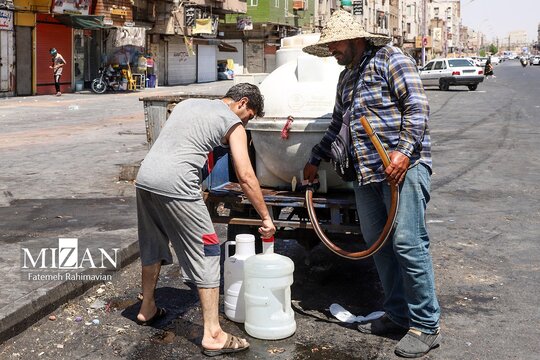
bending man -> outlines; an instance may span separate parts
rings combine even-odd
[[[202,340],[203,353],[210,356],[245,350],[249,345],[246,340],[225,333],[220,327],[218,313],[220,274],[220,244],[201,194],[201,172],[209,153],[217,146],[229,146],[237,177],[244,192],[262,219],[262,225],[258,232],[264,237],[271,237],[275,232],[275,227],[270,217],[248,155],[247,136],[244,127],[254,116],[263,116],[263,98],[256,86],[244,83],[233,86],[221,100],[189,99],[179,103],[174,109],[142,164],[136,180],[139,239],[141,257],[143,301],[137,319],[138,324],[147,325],[165,315],[165,310],[157,307],[154,298],[154,291],[161,266],[173,263],[169,247],[169,240],[176,253],[186,277],[193,281],[197,286],[203,314],[204,332]]]

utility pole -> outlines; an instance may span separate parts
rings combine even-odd
[[[426,50],[427,36],[426,38],[427,32],[426,27],[427,17],[427,13],[426,15],[427,9],[427,0],[422,0],[422,5],[423,9],[422,13],[422,67],[424,67],[426,62]]]

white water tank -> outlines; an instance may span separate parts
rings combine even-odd
[[[256,174],[262,186],[284,189],[290,189],[293,176],[300,182],[299,177],[309,157],[312,147],[321,140],[330,123],[335,100],[338,77],[343,68],[333,57],[320,58],[302,52],[303,47],[317,42],[320,34],[303,34],[282,39],[282,48],[276,52],[276,63],[280,66],[261,83],[260,88],[265,100],[265,118],[250,121],[247,127],[251,132],[256,154]],[[320,175],[326,173],[326,184],[328,189],[337,188],[351,189],[351,185],[342,181],[329,163],[322,162]],[[281,133],[289,116],[295,117],[288,133],[288,139],[281,139]]]

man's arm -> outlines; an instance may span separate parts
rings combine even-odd
[[[259,229],[259,233],[266,238],[273,236],[276,230],[268,211],[257,179],[250,161],[247,144],[247,136],[245,130],[241,124],[236,124],[229,132],[227,136],[234,167],[240,185],[243,191],[263,221],[263,225]]]
[[[393,54],[388,61],[388,83],[390,91],[394,93],[399,102],[401,109],[401,127],[399,140],[395,151],[389,153],[391,164],[385,169],[385,173],[390,183],[398,184],[402,182],[404,178],[410,162],[410,158],[415,151],[418,151],[421,146],[427,124],[429,113],[429,107],[422,83],[415,64],[406,56],[402,54]]]
[[[421,146],[427,124],[429,113],[429,107],[427,97],[424,91],[423,85],[415,65],[408,57],[402,54],[393,54],[389,57],[388,64],[388,80],[389,90],[394,93],[400,104],[402,116],[400,136],[398,144],[396,149],[409,157]]]
[[[55,66],[55,70],[62,67],[66,64],[66,62],[62,55],[58,54],[59,60],[61,60],[61,62],[60,62],[56,65]]]

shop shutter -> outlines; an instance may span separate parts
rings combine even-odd
[[[167,72],[168,78],[167,85],[179,85],[195,83],[196,81],[196,56],[188,54],[188,51],[182,37],[177,36],[168,42]]]
[[[215,45],[197,45],[197,82],[200,83],[208,82],[217,81],[217,61],[216,54],[217,50]]]
[[[16,92],[18,96],[32,95],[32,65],[33,61],[32,46],[32,33],[33,29],[31,27],[21,26],[16,26],[16,52],[17,56],[16,73]]]
[[[36,72],[37,94],[55,94],[53,73],[49,66],[52,64],[49,49],[55,47],[66,61],[61,78],[61,92],[71,92],[72,86],[72,29],[60,24],[42,23],[38,22],[36,26]]]
[[[0,92],[4,92],[11,91],[11,81],[14,58],[14,45],[13,31],[4,31],[0,30]]]

